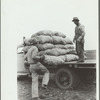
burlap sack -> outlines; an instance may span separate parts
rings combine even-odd
[[[80,58],[76,55],[72,54],[68,54],[66,55],[65,56],[65,61],[68,62],[72,61],[76,61]]]
[[[23,40],[25,46],[28,46],[36,44],[38,40],[34,37],[35,38],[28,38]]]
[[[65,38],[67,36],[60,32],[55,32],[48,30],[42,30],[44,31],[40,31],[34,34],[32,34],[31,38],[35,37],[36,36],[42,35],[51,36],[57,36]]]
[[[58,56],[65,62],[66,58],[65,59],[65,55],[60,55],[62,56]]]
[[[65,63],[65,62],[76,61],[79,59],[77,55],[69,54],[61,56],[56,56],[44,55],[44,58],[42,62],[44,63],[42,64],[49,65],[61,65]]]
[[[47,65],[60,65],[64,63],[64,60],[61,58],[57,56],[53,56],[45,55],[44,58],[43,63]]]
[[[44,35],[49,36],[54,35],[52,31],[48,30],[42,30],[44,31],[40,31],[35,34],[40,35]]]
[[[53,46],[55,46],[55,48],[68,49],[74,49],[74,46],[71,44],[61,45],[63,44],[58,44]]]
[[[35,34],[37,33],[33,34],[32,33],[31,38],[33,38],[39,35]]]
[[[54,35],[54,33],[52,31],[48,30],[42,30],[44,31],[40,31],[34,34],[32,34],[31,38],[42,35],[49,36]]]
[[[47,43],[43,44],[38,44],[36,45],[39,50],[41,51],[54,48],[54,45],[50,43]]]
[[[40,44],[47,43],[53,43],[53,41],[52,37],[48,36],[41,35],[39,36],[34,37],[39,41]]]
[[[66,54],[73,53],[74,49],[69,49],[65,50],[67,49],[54,48],[53,49],[49,49],[45,51],[47,55],[51,55],[56,56],[65,55]]]
[[[53,42],[55,44],[63,44],[64,45],[68,44],[72,44],[72,42],[69,38],[65,38],[57,36],[52,36]]]
[[[73,49],[62,49],[58,48],[54,48],[52,49],[48,49],[44,51],[41,51],[37,54],[41,55],[45,55],[46,53],[46,55],[57,56],[65,55],[71,53],[72,55],[75,50]]]
[[[66,36],[66,35],[60,32],[55,32],[57,31],[53,32],[55,36],[57,36],[65,38]]]

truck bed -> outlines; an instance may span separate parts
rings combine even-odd
[[[66,62],[62,65],[60,65],[61,68],[64,64],[65,67],[69,67],[80,68],[91,68],[95,69],[96,67],[96,50],[87,50],[85,51],[86,53],[87,60],[86,58],[85,62],[76,63],[78,62],[76,61]],[[23,53],[18,53],[17,56],[17,74],[20,75],[26,75],[27,74],[27,70],[25,69],[24,64]],[[49,70],[52,69],[54,70],[55,67],[55,69],[59,66],[46,66]]]
[[[66,62],[63,64],[94,64],[95,65],[96,64],[96,60],[94,59],[88,59],[83,62],[72,61],[70,62]]]
[[[88,59],[83,62],[72,61],[70,62],[66,62],[65,61],[64,66],[68,67],[66,66],[77,68],[85,68],[96,69],[96,60],[94,59]]]
[[[65,62],[63,65],[67,67],[70,66],[68,67],[73,67],[74,66],[76,68],[96,68],[96,50],[87,50],[85,51],[86,53],[86,57],[87,57],[84,62],[79,62],[75,61]],[[52,68],[52,66],[47,66],[47,68]],[[57,68],[57,66],[53,66],[53,68]],[[61,64],[60,66],[62,66]]]

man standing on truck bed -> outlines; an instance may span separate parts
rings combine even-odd
[[[72,21],[72,23],[73,21],[76,26],[75,29],[75,35],[73,41],[75,44],[76,42],[76,50],[77,54],[79,57],[78,63],[79,62],[84,62],[84,39],[85,33],[84,26],[79,23],[79,19],[76,17],[74,17]]]
[[[35,38],[33,42],[33,40],[31,41],[35,44],[28,50],[27,57],[28,62],[30,65],[30,71],[32,74],[32,100],[40,100],[40,98],[39,97],[43,98],[41,99],[45,98],[45,95],[43,95],[39,96],[38,92],[38,78],[40,73],[45,74],[43,75],[42,88],[46,89],[47,87],[47,85],[49,81],[49,73],[48,69],[39,62],[40,59],[41,61],[41,58],[37,56],[38,52],[38,48],[35,46],[34,45],[38,43],[38,42]]]

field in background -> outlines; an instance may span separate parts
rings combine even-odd
[[[41,89],[41,77],[39,80],[39,93],[41,94],[45,93],[46,94],[46,98],[42,100],[96,100],[96,86],[95,81],[91,80],[90,79],[87,83],[86,80],[84,84],[81,82],[79,86],[74,90],[71,89],[67,90],[62,90],[57,87],[54,81],[54,78],[52,74],[50,77],[50,80],[48,86],[48,91],[45,91]],[[18,97],[18,100],[31,100],[31,78],[21,77],[23,78],[19,78],[21,79],[17,81],[17,85],[18,89],[17,93]]]

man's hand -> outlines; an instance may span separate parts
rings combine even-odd
[[[77,39],[77,42],[80,42],[80,39]]]
[[[31,65],[27,62],[29,61],[25,61],[24,63],[25,67],[29,67]]]
[[[80,36],[77,40],[77,42],[80,42],[82,38]]]

